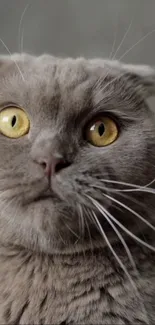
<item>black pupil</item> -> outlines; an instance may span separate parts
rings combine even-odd
[[[11,124],[13,128],[15,126],[17,118],[16,120],[16,116],[13,116]]]
[[[102,136],[104,134],[105,130],[104,124],[102,123],[101,123],[98,128],[99,135]]]

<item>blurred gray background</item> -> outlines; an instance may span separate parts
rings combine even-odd
[[[65,56],[107,57],[122,58],[122,60],[127,62],[155,64],[155,0],[30,0],[0,0],[0,53],[7,53],[6,46],[10,52],[23,51],[34,54],[39,54],[46,52],[56,55]]]

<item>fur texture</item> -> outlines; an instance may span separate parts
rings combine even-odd
[[[0,324],[139,324],[155,324],[155,241],[154,237],[155,215],[154,185],[155,171],[154,157],[155,147],[155,121],[154,112],[147,103],[148,98],[155,94],[155,71],[151,67],[126,65],[118,62],[105,60],[63,59],[45,55],[38,57],[16,54],[10,57],[2,57],[0,63],[0,109],[11,106],[22,107],[27,113],[30,120],[30,130],[27,135],[18,139],[10,139],[0,133]],[[116,121],[119,128],[119,138],[112,144],[106,147],[96,147],[87,142],[85,135],[87,124],[102,113],[111,116]],[[63,164],[57,164],[57,170],[50,179],[45,174],[42,162],[51,155],[59,159],[63,159]]]

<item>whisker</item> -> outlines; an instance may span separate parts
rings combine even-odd
[[[135,191],[142,190],[143,192],[144,188],[147,192],[148,191],[152,193],[155,193],[155,189],[151,188],[147,188],[155,182],[155,179],[154,179],[150,182],[143,186],[130,183],[122,182],[114,180],[102,179],[100,180],[106,183],[110,183],[115,184],[127,186],[132,188],[130,189],[115,189],[118,191],[128,191],[137,190]]]
[[[117,31],[117,29],[116,29],[114,41],[112,47],[112,51],[111,49],[110,57],[108,57],[112,60],[114,60],[119,50],[124,42],[124,41],[126,37],[129,32],[133,22],[134,14],[129,25],[119,45],[114,54],[112,58],[111,57],[113,53],[114,46],[115,46]],[[101,77],[95,84],[93,88],[93,89],[98,87],[100,86],[102,81],[108,76],[109,72],[111,72],[111,71],[113,67],[110,67],[109,71],[107,73],[104,77],[104,78]],[[111,82],[108,83],[108,84],[109,85]],[[104,89],[105,88],[101,89],[104,90]]]
[[[123,264],[121,260],[114,250],[103,229],[94,211],[92,211],[93,216],[95,220],[100,232],[103,236],[104,239],[111,251],[116,260],[122,269],[132,285],[135,290],[138,297],[139,297],[141,306],[144,313],[146,317],[147,322],[148,321],[148,317],[143,300],[143,299],[136,285],[128,271],[124,264]],[[116,228],[114,229],[118,231],[117,233],[125,249],[127,248],[127,253],[131,263],[137,275],[138,277],[139,275],[139,273],[137,269],[134,261],[130,251],[124,240],[118,230]],[[107,216],[105,211],[104,218],[106,214],[106,218]],[[98,204],[99,203],[95,200],[96,203]],[[91,197],[88,198],[93,200]],[[109,217],[108,220],[109,222]],[[114,226],[113,223],[112,225]],[[98,208],[97,206],[96,208]],[[124,245],[125,243],[125,247]]]
[[[144,40],[150,35],[154,33],[155,31],[155,29],[153,29],[153,30],[149,32],[145,35],[138,41],[126,51],[125,52],[123,55],[122,54],[118,60],[121,61],[130,51]],[[100,90],[103,91],[114,81],[117,80],[118,77],[121,77],[121,75],[124,75],[124,71],[123,73],[119,75],[110,82],[102,89]],[[132,20],[131,22],[128,29],[126,33],[128,33],[129,29],[130,31],[131,26],[130,25],[132,24]],[[113,70],[111,69],[114,67],[112,67],[107,74],[107,76],[109,72]],[[112,59],[114,59],[116,55],[116,52],[114,56]],[[127,34],[123,35],[126,37]]]
[[[116,81],[123,76],[124,76],[125,72],[126,71],[121,71],[118,75],[106,84],[103,88],[101,87],[98,92],[98,95],[104,91],[112,84]],[[96,88],[99,88],[102,84],[103,82],[112,70],[113,69],[113,65],[112,67],[109,67],[109,69],[105,76],[101,76],[95,83],[92,88],[92,92],[95,88],[97,92],[98,89]],[[99,105],[102,101],[103,99],[104,101],[104,98],[97,104]]]
[[[100,190],[104,191],[104,194],[109,193],[107,192],[114,193],[116,196],[116,194],[140,206],[144,209],[146,210],[146,205],[138,200],[128,195],[126,195],[124,194],[125,190],[120,190],[112,188],[99,186],[97,185],[91,185],[92,188],[102,189]],[[121,211],[122,211],[122,207],[120,210],[120,205],[115,205],[115,208]],[[132,192],[132,189],[129,190],[125,192]]]
[[[110,57],[108,57],[112,60],[114,60],[116,56],[124,41],[128,33],[129,32],[132,25],[133,20],[133,16],[131,20],[131,21],[121,41],[114,54],[112,58],[111,57],[113,53],[114,46],[115,46],[117,31],[117,29],[116,29],[114,41],[112,47],[112,51],[111,49]],[[109,71],[107,73],[104,77],[105,78],[100,77],[102,78],[99,78],[99,81],[98,79],[94,86],[93,89],[99,87],[102,81],[108,76],[109,72],[111,72],[111,71],[113,67],[110,67]]]
[[[125,72],[125,70],[119,74],[105,85],[104,87],[99,90],[98,95],[101,93],[102,93],[112,84],[116,81],[123,76],[124,76]],[[101,79],[100,85],[99,83],[99,87],[103,81],[111,71],[112,71],[113,67],[111,67],[108,72],[104,78],[103,77],[99,78]],[[103,101],[105,97],[103,97],[98,104],[98,107],[101,102],[102,104],[102,99]]]
[[[24,77],[18,65],[14,59],[13,61],[12,54],[7,46],[1,38],[0,37],[0,41],[4,47],[7,51],[10,56],[10,58],[14,63],[17,69],[21,76],[23,81],[25,81]]]
[[[140,187],[146,187],[153,183],[154,181],[155,183],[155,179],[154,179],[149,183],[145,184],[147,185],[142,186],[130,183],[120,181],[105,179],[100,179],[103,181],[108,183],[112,183],[117,184],[124,185],[132,187],[137,187],[135,188]]]
[[[92,213],[92,214],[97,226],[98,226],[98,228],[105,241],[111,252],[122,269],[126,275],[133,287],[136,291],[136,292],[138,291],[136,286],[132,278],[126,268],[117,254],[113,248],[108,238],[99,221],[95,213],[94,212],[93,210]]]
[[[122,195],[119,193],[126,192],[143,192],[153,194],[155,194],[155,189],[150,188],[140,187],[137,186],[137,188],[125,189],[120,189],[109,187],[103,186],[92,184],[93,185],[89,185],[93,188],[97,188],[105,191],[116,193]]]
[[[23,50],[23,45],[21,41],[22,39],[21,32],[22,24],[25,14],[28,9],[30,5],[30,2],[28,2],[25,7],[21,15],[20,22],[19,21],[18,36],[18,42],[19,52],[21,53]]]
[[[1,204],[5,203],[4,204],[4,208],[1,208],[1,213],[2,213],[7,210],[10,206],[13,206],[11,205],[15,202],[15,198],[11,198],[11,200],[10,198],[8,203],[8,200],[4,199],[6,200],[1,201]],[[7,205],[6,203],[7,201]],[[17,204],[17,201],[16,202]]]
[[[78,233],[74,232],[74,230],[70,228],[70,227],[66,222],[65,225],[74,236],[79,240],[81,238],[76,234]]]
[[[119,192],[114,193],[128,200],[128,201],[132,201],[131,202],[136,204],[140,206],[141,207],[146,210],[146,204],[145,204],[141,202],[137,199],[136,199],[131,196],[123,194],[125,193]],[[122,209],[121,210],[122,212]]]
[[[146,247],[155,252],[155,247],[154,247],[151,245],[150,245],[142,240],[134,234],[123,225],[115,218],[111,215],[111,213],[107,211],[107,214],[109,217],[110,218],[125,232],[132,238],[141,244],[141,245]],[[100,208],[104,210],[103,206],[100,205]]]
[[[131,28],[133,22],[134,14],[127,29],[122,39],[122,40],[119,45],[113,57],[112,58],[113,61],[115,59],[117,54],[124,42]]]
[[[58,229],[56,230],[61,240],[66,247],[66,243],[61,235],[60,231]]]
[[[138,188],[124,189],[115,189],[115,192],[144,192],[152,194],[155,194],[155,189],[142,187],[140,187]]]
[[[121,234],[110,219],[105,211],[101,211],[100,206],[98,206],[98,202],[96,200],[92,199],[94,201],[92,201],[93,203],[96,207],[103,215],[110,225],[117,235],[121,242],[124,247],[129,259],[132,266],[135,271],[137,272],[137,270],[136,265],[134,261],[131,253],[126,243]]]
[[[143,192],[150,193],[154,194],[154,189],[150,189],[149,191],[146,190],[145,192],[145,189],[141,191],[141,189],[118,189],[110,187],[105,186],[93,185],[95,184],[91,185],[89,185],[93,188],[101,189],[101,190],[105,192],[105,194],[111,192],[109,193],[113,193],[123,197],[124,198],[132,202],[137,204],[143,208],[144,209],[146,209],[146,205],[138,200],[134,198],[132,197],[134,196],[125,195],[124,192],[129,192],[131,193],[136,191],[139,192]],[[117,205],[116,208],[118,208]],[[122,212],[122,209],[121,210]]]
[[[78,215],[79,217],[79,226],[80,234],[82,234],[82,238],[84,236],[85,226],[85,221],[83,216],[83,212],[82,208],[80,204],[79,205],[78,203],[77,208],[79,211]]]
[[[115,46],[117,38],[118,28],[118,11],[117,13],[117,24],[115,30],[114,36],[114,40],[112,46],[111,53],[110,51],[109,59],[111,59],[113,55],[113,53]]]
[[[155,29],[153,29],[153,30],[149,32],[138,41],[126,51],[125,52],[118,60],[120,61],[135,47],[144,40],[150,35],[154,33],[155,31]],[[124,75],[124,70],[123,73],[121,73],[108,83],[106,84],[104,88],[100,89],[100,93],[101,92],[105,91],[108,86],[119,78]],[[96,87],[101,85],[102,82],[112,70],[113,67],[111,67],[108,72],[104,78],[100,77],[98,82],[96,82],[93,88],[97,88]],[[116,52],[114,56],[112,59],[114,59],[114,58],[116,54]],[[128,29],[130,29],[129,27]],[[124,36],[126,36],[125,34]],[[129,26],[130,28],[130,25]],[[127,31],[128,33],[128,30]]]
[[[144,36],[137,42],[126,51],[125,52],[118,60],[122,60],[132,49],[144,40],[155,31],[155,29],[153,29],[153,30],[149,32]],[[114,66],[112,66],[104,77],[102,76],[96,81],[92,88],[92,91],[98,87],[100,87],[102,83],[111,71],[112,71],[113,67]],[[104,86],[104,88],[101,88],[99,92],[99,93],[105,91],[107,87],[115,81],[119,79],[120,77],[124,75],[125,71],[122,72]],[[122,44],[124,40],[131,27],[130,25],[132,25],[132,20],[128,28],[128,29],[125,34],[121,42]],[[117,49],[115,54],[113,58],[113,60],[115,56],[118,51],[118,49]],[[133,18],[132,19],[133,21]]]
[[[105,196],[109,199],[116,203],[125,209],[130,212],[141,220],[152,229],[155,231],[155,226],[154,226],[148,221],[144,218],[138,213],[129,207],[118,200],[106,194],[102,194]]]
[[[89,223],[87,222],[87,218],[89,218],[90,220],[91,216],[89,215],[89,211],[85,210],[86,214],[85,212],[85,222],[87,229],[89,237],[91,248],[92,255],[93,255],[93,251],[94,249],[93,245],[92,238],[90,230]]]
[[[21,54],[24,50],[24,29],[23,29],[21,37],[21,47],[20,45],[21,49]]]
[[[155,31],[155,29],[153,29],[153,30],[149,32],[145,35],[138,41],[134,44],[126,51],[125,52],[118,60],[121,60],[134,48],[144,40],[150,35],[154,33]]]

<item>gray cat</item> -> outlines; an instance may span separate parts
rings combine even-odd
[[[10,57],[1,57],[0,64],[0,324],[121,324],[155,324],[155,192],[154,188],[155,170],[155,121],[154,112],[148,102],[149,97],[155,94],[155,71],[151,67],[127,65],[107,60],[63,59],[45,55],[38,57],[16,54]]]

